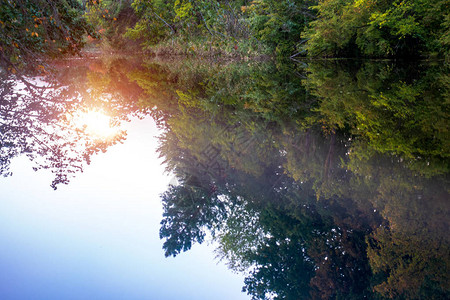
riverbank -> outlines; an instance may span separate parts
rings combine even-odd
[[[107,42],[97,40],[88,42],[81,52],[82,57],[90,58],[106,56],[129,55],[141,55],[148,58],[155,57],[166,59],[185,58],[198,58],[224,60],[264,61],[275,58],[267,52],[269,51],[258,51],[243,43],[237,43],[232,46],[222,46],[211,41],[198,39],[193,41],[184,41],[174,38],[174,39],[163,42],[156,45],[139,48],[136,44],[131,45],[130,49],[117,49],[113,47]]]

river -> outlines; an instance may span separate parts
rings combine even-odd
[[[286,63],[185,60],[144,60],[132,57],[57,60],[39,74],[3,75],[0,87],[0,175],[1,204],[0,219],[2,299],[384,299],[443,299],[449,297],[449,132],[449,69],[440,62],[325,60]]]

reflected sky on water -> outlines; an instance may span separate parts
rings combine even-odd
[[[315,61],[304,64],[280,64],[255,62],[147,61],[120,58],[101,60],[71,60],[54,63],[54,71],[39,80],[50,88],[35,87],[32,77],[21,81],[22,93],[13,80],[3,80],[0,113],[2,139],[1,158],[2,189],[1,234],[4,294],[13,299],[35,294],[45,298],[69,297],[118,298],[229,299],[248,298],[241,288],[254,299],[265,299],[276,295],[282,299],[424,299],[441,299],[449,296],[448,167],[449,147],[448,120],[448,71],[442,64],[417,62]]]
[[[34,172],[28,159],[24,156],[14,159],[11,167],[15,175],[0,180],[1,199],[0,224],[0,277],[2,282],[0,292],[2,299],[249,299],[240,292],[243,277],[232,273],[222,263],[218,263],[208,245],[199,245],[186,255],[175,258],[165,259],[158,233],[162,211],[159,196],[166,188],[173,176],[166,174],[156,151],[158,130],[150,117],[143,120],[135,119],[126,126],[128,134],[126,143],[116,145],[94,158],[90,166],[65,186],[60,186],[55,192],[49,185],[53,179],[51,173],[44,170]]]

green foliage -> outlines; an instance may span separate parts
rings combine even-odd
[[[244,272],[252,266],[252,261],[247,259],[254,249],[255,245],[259,245],[263,243],[266,233],[260,225],[259,211],[254,208],[242,198],[237,198],[230,208],[230,212],[221,229],[216,235],[215,239],[219,244],[216,250],[217,257],[224,261],[231,270],[238,272]]]
[[[354,66],[345,70],[339,66],[330,68],[331,63],[324,66],[320,64],[310,64],[308,77],[304,82],[311,93],[319,98],[319,105],[314,110],[317,114],[308,118],[311,123],[322,123],[328,131],[343,130],[348,131],[367,146],[362,154],[352,150],[352,157],[367,156],[367,152],[393,153],[409,161],[410,168],[429,175],[444,173],[448,171],[448,165],[441,160],[448,157],[449,142],[448,113],[448,103],[445,98],[448,90],[445,73],[447,67],[429,67],[418,65],[412,65],[397,68],[389,63],[368,63],[361,66]]]
[[[311,12],[308,8],[314,1],[284,1],[263,0],[253,1],[249,5],[241,7],[247,18],[253,33],[260,42],[267,45],[273,51],[278,55],[284,57],[289,56],[295,53],[297,44],[301,41],[301,35],[305,26],[313,17]]]
[[[189,250],[194,242],[202,243],[206,235],[205,230],[206,228],[211,230],[215,224],[220,223],[220,219],[226,215],[225,204],[215,195],[208,192],[200,187],[189,185],[181,185],[179,186],[171,186],[167,192],[162,195],[163,209],[164,209],[163,218],[161,222],[160,238],[167,238],[163,246],[166,256],[175,256],[181,252]]]
[[[85,43],[83,37],[87,32],[92,38],[103,37],[105,47],[120,50],[136,49],[138,44],[151,52],[163,55],[176,55],[229,56],[246,58],[263,54],[274,54],[280,58],[302,55],[344,57],[448,57],[450,52],[448,0],[391,0],[387,1],[337,0],[288,0],[278,1],[272,0],[240,1],[174,0],[165,1],[155,0],[87,1],[84,9],[77,0],[61,0],[51,3],[45,0],[32,0],[10,1],[5,0],[1,2],[0,25],[3,29],[0,39],[4,60],[16,64],[34,53],[45,53],[55,55],[66,52],[77,53]],[[85,9],[85,18],[81,17]]]
[[[369,241],[368,255],[374,272],[383,274],[387,277],[386,281],[375,286],[374,289],[382,295],[390,298],[421,299],[425,298],[430,299],[447,299],[450,295],[447,284],[449,280],[448,276],[450,269],[448,262],[448,256],[449,250],[448,243],[434,239],[422,236],[418,237],[414,235],[390,231],[384,228],[379,228],[373,235]]]
[[[192,18],[192,14],[193,8],[192,3],[188,1],[185,1],[175,0],[174,7],[174,11],[176,15],[175,18],[176,19],[190,22],[192,20],[187,19]]]
[[[92,29],[83,18],[82,6],[76,1],[63,0],[50,2],[43,0],[25,0],[21,1],[0,1],[0,46],[1,64],[13,72],[17,72],[21,65],[27,65],[37,67],[35,64],[38,59],[47,56],[54,56],[64,53],[69,53],[73,54],[78,53],[84,44],[83,36],[87,33],[96,36]]]
[[[135,51],[139,49],[139,45],[135,43],[132,39],[126,37],[125,35],[128,29],[134,26],[138,20],[134,10],[131,6],[132,0],[123,0],[121,1],[90,1],[87,5],[85,16],[89,23],[93,25],[96,29],[103,41],[102,46],[108,50],[112,49],[127,52]]]
[[[237,1],[177,0],[161,1],[126,0],[118,2],[114,1],[93,1],[88,7],[88,20],[99,28],[106,28],[105,35],[112,45],[120,44],[123,49],[130,39],[138,41],[143,48],[158,54],[171,55],[183,54],[240,56],[246,57],[270,53],[279,58],[302,55],[318,56],[351,57],[359,56],[366,57],[447,57],[450,51],[448,38],[449,28],[448,0],[431,0],[408,1],[392,0],[387,1],[369,0],[289,0],[277,1],[273,0]]]
[[[310,41],[304,46],[310,56],[334,56],[403,57],[414,57],[432,55],[439,55],[448,56],[449,48],[445,41],[445,37],[448,33],[449,27],[445,20],[448,18],[448,0],[432,0],[408,1],[392,0],[388,1],[332,0],[322,0],[314,7],[318,13],[318,19],[310,23],[308,30],[302,35]]]
[[[413,239],[402,240],[405,235],[426,236],[430,244],[437,243],[446,231],[446,179],[448,150],[446,144],[446,78],[437,66],[393,67],[390,63],[350,65],[346,67],[319,62],[310,64],[305,77],[302,68],[256,64],[242,68],[237,64],[210,66],[206,64],[167,64],[163,69],[166,84],[172,85],[169,101],[154,102],[154,88],[149,89],[148,104],[168,111],[162,114],[164,134],[161,140],[160,152],[173,172],[182,180],[178,190],[195,191],[178,194],[172,189],[164,197],[166,203],[182,203],[167,208],[162,230],[167,243],[168,254],[176,254],[191,247],[193,242],[202,242],[209,227],[219,245],[216,253],[236,271],[248,270],[244,289],[255,299],[275,298],[284,299],[321,298],[330,299],[380,299],[391,295],[418,297],[422,295],[446,295],[445,285],[449,283],[443,272],[434,272],[437,258],[440,264],[448,263],[442,256],[427,255]],[[384,245],[382,239],[367,245],[366,241],[378,236],[371,231],[386,225],[397,234],[391,243],[398,242],[416,262],[409,265],[389,256],[390,250],[377,251]],[[216,194],[223,214],[210,213],[208,206],[216,202]],[[142,75],[139,83],[142,87],[159,86],[149,75],[147,82]],[[409,276],[422,270],[425,275],[408,282]],[[389,265],[378,266],[376,261],[387,261]],[[184,229],[186,236],[179,235]]]
[[[275,210],[266,210],[263,214],[260,226],[266,228],[268,235],[262,242],[254,245],[254,249],[247,255],[246,259],[254,265],[253,269],[244,281],[245,285],[243,289],[254,299],[265,299],[269,298],[276,299],[309,299],[310,291],[309,283],[314,274],[314,265],[305,252],[306,243],[304,234],[308,235],[309,226],[305,226],[295,219],[283,212]]]
[[[252,43],[248,26],[239,9],[239,3],[233,2],[227,2],[198,0],[182,1],[141,1],[135,0],[132,5],[139,17],[138,23],[127,31],[127,37],[142,40],[142,45],[146,50],[157,51],[158,47],[163,48],[157,52],[164,54],[182,54],[203,53],[210,54],[219,53],[229,55],[249,55],[257,45]]]
[[[170,20],[174,18],[173,12],[171,9],[173,5],[172,1],[165,2],[161,1],[133,1],[132,6],[138,16],[138,20],[135,26],[129,29],[125,35],[127,38],[142,40],[144,46],[148,46],[156,44],[162,41],[169,33],[174,31],[174,28],[165,20]]]

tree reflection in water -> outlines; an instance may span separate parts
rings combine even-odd
[[[13,156],[25,154],[35,161],[38,168],[50,168],[56,177],[51,186],[68,182],[69,176],[82,169],[92,155],[125,138],[124,132],[108,140],[96,139],[83,128],[70,126],[67,116],[79,111],[101,111],[112,117],[115,126],[133,116],[152,116],[162,130],[159,152],[169,170],[176,174],[179,184],[171,187],[162,196],[164,212],[160,233],[167,257],[190,249],[194,242],[202,243],[209,233],[217,243],[217,256],[226,261],[231,269],[247,274],[243,289],[255,299],[359,299],[363,298],[442,299],[449,297],[448,170],[448,76],[444,66],[423,64],[400,66],[390,62],[367,63],[315,62],[305,67],[264,63],[155,62],[139,63],[117,60],[101,63],[94,61],[60,73],[53,81],[61,87],[54,89],[34,89],[36,96],[18,91],[16,82],[7,79],[2,86],[1,118],[2,122],[2,174],[7,175],[9,162]]]
[[[78,172],[82,172],[84,166],[89,163],[92,155],[101,151],[105,151],[109,146],[121,141],[125,138],[125,132],[113,131],[113,127],[117,127],[119,116],[108,116],[103,113],[103,124],[98,123],[100,115],[92,116],[92,108],[100,109],[107,104],[109,111],[113,108],[112,103],[97,95],[93,95],[94,90],[86,91],[87,82],[83,82],[78,78],[72,78],[77,84],[69,84],[69,78],[60,78],[61,74],[21,77],[3,75],[2,82],[0,86],[1,101],[0,105],[1,163],[0,173],[4,176],[8,176],[13,173],[8,169],[12,158],[21,155],[27,155],[34,163],[34,169],[49,169],[54,175],[54,179],[51,185],[55,190],[58,184],[67,184],[72,176]],[[99,125],[103,131],[110,127],[111,133],[107,136],[99,136]],[[92,117],[96,117],[96,122],[92,122]],[[84,119],[79,118],[84,115]]]
[[[388,63],[346,65],[337,63],[312,63],[305,69],[282,66],[259,65],[245,66],[228,65],[191,73],[189,68],[178,86],[178,111],[172,108],[164,123],[165,132],[160,149],[170,169],[178,175],[181,183],[164,194],[165,213],[160,234],[165,240],[166,255],[176,255],[190,246],[193,241],[201,242],[207,231],[211,231],[218,244],[218,256],[228,261],[230,267],[238,271],[247,271],[244,290],[257,299],[272,297],[283,299],[378,298],[448,298],[448,174],[448,109],[445,70],[437,66],[411,66],[407,69]],[[195,189],[188,196],[180,191]]]

